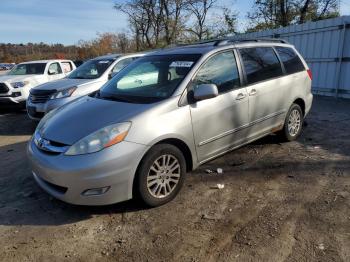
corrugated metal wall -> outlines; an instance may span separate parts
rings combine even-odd
[[[304,24],[291,26],[277,29],[239,35],[232,38],[236,39],[255,38],[265,37],[282,38],[293,44],[299,51],[305,59],[312,70],[313,74],[313,93],[317,94],[350,98],[350,16],[344,16],[337,18],[324,20],[316,22],[309,22]]]

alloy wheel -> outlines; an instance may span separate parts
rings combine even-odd
[[[299,111],[300,110],[295,109],[293,110],[292,110],[289,116],[288,123],[288,131],[291,137],[292,135],[293,137],[297,135],[300,129],[301,123],[301,115]]]
[[[163,198],[169,196],[173,191],[176,187],[180,179],[181,173],[181,169],[180,164],[177,158],[170,154],[164,154],[157,158],[151,166],[148,173],[147,178],[147,188],[150,194],[154,197],[159,198]]]

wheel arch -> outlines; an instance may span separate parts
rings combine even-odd
[[[188,172],[192,171],[194,167],[194,163],[192,153],[189,147],[185,142],[180,139],[176,138],[165,138],[167,139],[163,139],[154,144],[151,148],[155,145],[162,144],[168,144],[172,145],[176,147],[181,151],[184,156],[186,163],[186,171]]]
[[[196,166],[196,163],[195,154],[190,148],[187,143],[182,140],[183,139],[172,137],[163,137],[165,138],[161,138],[158,140],[153,142],[147,149],[143,154],[141,158],[135,171],[135,172],[132,183],[132,194],[133,196],[137,195],[135,190],[136,190],[137,183],[135,182],[142,161],[150,150],[156,145],[163,144],[168,144],[172,145],[176,147],[181,151],[184,156],[186,163],[186,171],[189,172],[193,170]]]
[[[300,106],[302,110],[303,116],[305,116],[306,105],[304,99],[300,98],[296,98],[295,100],[294,98],[293,104],[296,104]]]

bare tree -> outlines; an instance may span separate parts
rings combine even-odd
[[[207,26],[206,25],[206,21],[208,13],[209,10],[213,8],[217,0],[189,0],[187,9],[194,18],[194,21],[192,25],[187,29],[187,31],[194,35],[195,35],[198,40],[202,40],[204,38],[208,38],[209,34],[209,30]]]
[[[339,0],[255,0],[253,7],[253,11],[248,13],[248,17],[253,25],[248,31],[254,31],[281,27],[299,23],[304,23],[307,21],[314,21],[334,17],[339,16]]]
[[[302,1],[296,2],[297,6],[301,6],[300,11],[299,19],[298,23],[304,23],[309,20],[313,20],[313,21],[325,19],[339,16],[339,1],[337,0],[321,0],[315,1],[310,0],[306,0]]]
[[[121,4],[115,4],[115,8],[127,15],[131,26],[135,35],[135,40],[137,43],[138,50],[146,48],[152,48],[171,44],[175,41],[177,36],[181,33],[183,26],[183,13],[186,2],[185,0],[131,0]]]

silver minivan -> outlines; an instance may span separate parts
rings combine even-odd
[[[86,62],[76,69],[65,78],[43,84],[31,89],[26,105],[28,116],[33,120],[40,120],[45,114],[54,109],[74,100],[97,90],[104,84],[125,67],[136,59],[144,55],[145,54],[140,53],[136,54],[130,54],[124,55],[118,54],[114,54],[97,57]]]
[[[311,107],[313,97],[311,91],[311,72],[303,59],[293,46],[282,40],[258,40],[242,41],[219,40],[215,41],[166,49],[144,56],[128,66],[98,91],[48,113],[39,124],[28,146],[28,154],[33,175],[37,183],[47,192],[57,198],[70,203],[82,205],[106,205],[137,197],[150,206],[162,205],[175,197],[183,184],[186,174],[200,165],[227,152],[272,133],[276,133],[283,139],[289,141],[296,139],[301,132],[304,119]]]

